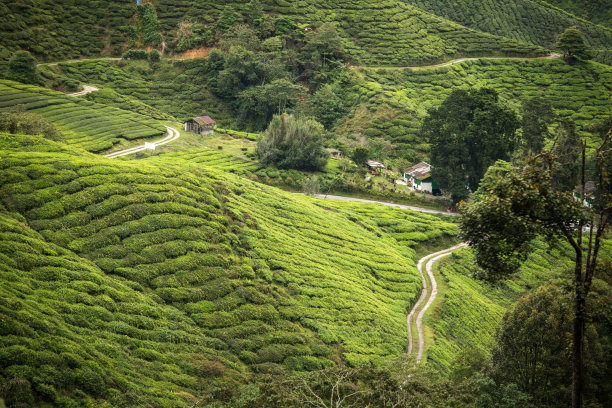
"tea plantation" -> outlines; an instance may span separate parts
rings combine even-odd
[[[612,63],[612,30],[578,18],[573,15],[554,7],[542,1],[521,0],[517,1],[467,0],[458,1],[454,0],[405,0],[405,2],[437,15],[474,29],[516,40],[536,44],[548,48],[553,48],[560,34],[567,28],[571,26],[577,26],[584,34],[593,52],[595,60],[604,63]],[[602,6],[598,10],[606,9]]]
[[[430,146],[420,138],[419,129],[428,108],[438,106],[455,87],[491,87],[498,91],[503,102],[518,111],[522,99],[537,96],[550,100],[558,118],[570,118],[577,124],[580,135],[590,140],[594,136],[589,132],[591,124],[603,121],[610,115],[610,90],[612,86],[612,70],[609,66],[595,63],[570,66],[559,60],[535,60],[481,59],[473,61],[466,61],[442,68],[417,70],[408,68],[389,69],[379,68],[362,68],[357,70],[358,79],[355,90],[360,96],[360,101],[337,132],[342,133],[362,133],[368,137],[384,137],[401,147],[415,160],[426,155]]]
[[[344,361],[352,365],[380,362],[405,350],[405,313],[420,291],[420,279],[414,265],[414,251],[392,239],[379,239],[395,216],[401,219],[401,232],[412,231],[412,247],[425,235],[434,240],[455,232],[456,227],[435,217],[391,209],[365,208],[337,209],[212,169],[215,155],[189,153],[156,157],[141,161],[113,161],[34,136],[4,135],[1,139],[1,272],[3,299],[19,299],[2,305],[0,377],[10,385],[4,393],[8,403],[94,401],[97,406],[169,405],[190,406],[204,394],[209,398],[226,402],[238,396],[251,375],[283,369],[310,370]],[[208,159],[190,164],[201,155]]]
[[[62,63],[52,67],[45,67],[45,71],[49,77],[67,77],[84,83],[97,85],[101,88],[110,88],[119,94],[147,104],[160,111],[182,120],[205,114],[214,118],[219,125],[229,125],[232,119],[230,110],[226,103],[212,94],[203,78],[206,76],[204,59],[169,62],[162,61],[155,69],[151,69],[146,62],[124,62],[114,63],[106,61],[89,61],[77,63]],[[98,97],[94,92],[89,98],[94,100]],[[118,106],[129,109],[134,107],[122,105]]]
[[[6,80],[0,80],[0,110],[7,110],[22,108],[39,114],[54,123],[63,133],[65,139],[68,144],[93,152],[101,152],[109,149],[118,144],[127,145],[136,139],[155,138],[163,135],[167,132],[162,125],[150,118],[127,111],[87,101],[80,98],[71,97],[56,91]]]

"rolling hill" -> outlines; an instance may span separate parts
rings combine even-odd
[[[403,232],[413,231],[410,245],[399,245],[393,240],[382,240],[380,227],[342,210],[316,204],[311,198],[289,194],[179,158],[154,157],[144,161],[111,161],[36,136],[1,137],[2,255],[0,273],[4,298],[19,298],[19,303],[2,304],[2,328],[0,378],[11,387],[3,392],[10,402],[32,403],[88,400],[96,405],[129,406],[133,404],[190,406],[204,393],[213,400],[228,401],[240,394],[237,383],[246,384],[250,376],[285,369],[310,370],[342,362],[352,365],[381,362],[405,349],[405,312],[420,290],[420,280],[414,264],[415,248],[424,238],[430,242],[452,235],[457,227],[432,215],[407,216]]]

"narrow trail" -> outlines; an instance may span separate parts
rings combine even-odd
[[[156,142],[148,142],[142,145],[104,155],[104,157],[111,158],[115,158],[136,153],[142,151],[149,149],[152,150],[160,146],[175,140],[180,137],[179,131],[174,128],[164,125],[167,129],[168,133],[166,137]]]
[[[419,69],[429,69],[445,67],[449,66],[466,61],[471,61],[485,59],[497,59],[520,60],[527,60],[550,59],[556,59],[561,57],[561,55],[556,53],[552,53],[546,56],[538,57],[468,57],[451,60],[443,63],[433,65],[417,66],[394,66],[390,67],[382,66],[351,66],[351,68],[356,69],[362,68],[369,69],[379,68],[386,69],[405,69],[405,68],[418,70]]]
[[[43,63],[39,63],[36,65],[41,66],[55,66],[61,63],[74,63],[92,61],[118,61],[122,59],[121,57],[99,57],[95,58],[88,58],[80,59],[66,60],[53,62]]]
[[[406,209],[425,213],[436,214],[448,215],[452,216],[456,216],[459,214],[455,213],[438,210],[420,207],[408,205],[399,204],[387,202],[364,199],[344,196],[331,195],[315,194],[314,197],[322,199],[334,200],[339,201],[354,201],[368,203],[372,203],[379,204],[402,209]]]
[[[433,266],[435,262],[444,257],[451,254],[454,250],[468,246],[464,242],[454,246],[425,256],[418,261],[417,267],[422,277],[423,288],[419,298],[407,316],[408,338],[408,344],[407,353],[412,355],[414,346],[413,345],[414,342],[412,330],[412,326],[415,314],[417,314],[416,321],[416,325],[418,337],[418,346],[416,358],[416,364],[419,364],[422,358],[425,347],[425,342],[422,321],[424,315],[435,299],[437,295],[437,284],[433,272]],[[431,291],[427,299],[428,290],[428,279],[431,283]],[[427,297],[426,305],[420,307]],[[425,276],[425,270],[428,278]]]

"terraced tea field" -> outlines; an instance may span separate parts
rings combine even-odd
[[[102,152],[110,149],[119,144],[126,146],[138,139],[156,138],[165,134],[166,130],[161,124],[156,121],[134,113],[68,96],[62,93],[34,86],[20,84],[12,81],[0,80],[0,109],[7,110],[20,107],[39,114],[54,123],[62,131],[67,144],[92,152]]]
[[[261,166],[256,162],[244,159],[209,148],[203,149],[194,149],[183,152],[167,152],[147,159],[154,162],[171,163],[175,163],[183,161],[192,164],[196,164],[200,167],[212,168],[216,170],[224,171],[241,175],[246,173],[249,174],[258,170]]]
[[[420,291],[420,278],[414,265],[415,247],[426,238],[445,240],[457,227],[434,216],[356,203],[332,203],[287,193],[217,170],[214,166],[237,168],[220,152],[204,150],[163,155],[142,160],[111,160],[35,136],[14,135],[0,138],[1,202],[0,243],[6,256],[0,257],[2,290],[23,299],[18,305],[0,304],[6,324],[2,325],[0,374],[49,392],[35,395],[47,401],[82,397],[64,390],[76,388],[100,401],[138,392],[139,404],[191,406],[205,390],[211,398],[227,401],[236,383],[255,373],[274,372],[287,367],[300,371],[326,367],[340,360],[352,365],[376,363],[401,353],[406,347],[405,314]],[[404,235],[407,245],[385,235],[387,230]],[[52,316],[53,325],[46,323],[46,315]]]
[[[474,61],[467,61],[441,68],[416,70],[408,68],[355,68],[358,78],[355,89],[360,95],[360,101],[338,132],[361,133],[368,137],[385,137],[415,158],[426,156],[429,148],[427,141],[421,139],[419,132],[421,123],[429,108],[438,106],[454,88],[481,87],[491,87],[498,91],[502,102],[519,111],[521,99],[537,96],[549,99],[558,117],[572,119],[577,125],[579,133],[589,141],[593,136],[589,131],[592,124],[602,122],[612,113],[612,101],[610,91],[612,87],[612,67],[595,63],[570,66],[558,59],[538,60],[483,59]]]

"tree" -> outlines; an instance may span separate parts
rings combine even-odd
[[[42,84],[42,80],[38,72],[35,59],[32,56],[28,51],[17,51],[11,58],[9,61],[8,68],[5,78],[11,80],[27,84],[31,84],[38,85]]]
[[[553,183],[557,189],[571,191],[575,188],[579,181],[578,177],[580,172],[579,162],[579,158],[582,147],[582,143],[579,136],[576,131],[574,123],[570,120],[563,120],[559,124],[555,141],[552,150],[555,159],[554,164],[555,168],[552,174],[553,179]]]
[[[487,87],[476,90],[455,90],[442,102],[441,107],[430,109],[422,125],[421,133],[431,144],[432,175],[443,191],[449,192],[455,203],[468,196],[470,190],[475,191],[487,168],[497,159],[507,159],[514,146],[514,136],[519,124],[517,116],[513,111],[499,104],[497,92]]]
[[[63,141],[63,135],[54,125],[45,118],[35,113],[21,110],[6,112],[0,112],[0,132],[6,132],[14,134],[43,135],[45,138],[56,141]]]
[[[325,84],[310,97],[309,104],[310,109],[317,119],[320,122],[324,125],[326,129],[331,129],[337,120],[342,116],[345,111],[344,101],[336,94],[331,86],[327,84]]]
[[[161,54],[158,50],[154,49],[149,52],[149,59],[151,63],[159,62],[161,58]]]
[[[611,169],[604,167],[609,162],[611,129],[595,152],[595,159],[597,166],[596,188],[598,199],[592,209],[583,205],[585,188],[581,188],[579,200],[574,199],[572,193],[555,188],[553,181],[553,155],[544,153],[531,160],[521,168],[517,167],[503,177],[497,179],[486,195],[468,205],[460,205],[460,226],[463,239],[475,249],[477,264],[484,269],[483,278],[491,280],[496,280],[514,273],[528,254],[530,241],[540,235],[551,241],[562,238],[573,248],[575,255],[573,279],[574,313],[572,336],[572,407],[577,408],[582,406],[583,385],[583,347],[585,324],[587,314],[586,301],[596,269],[603,236],[609,225],[609,217],[612,210],[612,198],[606,190]],[[581,149],[582,157],[580,175],[580,185],[585,186],[586,146]],[[586,226],[588,233],[583,233]]]
[[[564,52],[564,60],[570,64],[578,60],[588,60],[591,56],[589,49],[581,32],[574,26],[566,29],[559,38],[555,46],[557,48]]]
[[[357,146],[354,150],[351,156],[351,158],[356,165],[360,167],[364,167],[367,166],[367,162],[369,158],[369,154],[370,154],[368,149],[362,146]]]
[[[274,116],[265,132],[265,136],[258,139],[256,152],[260,160],[264,165],[273,164],[280,168],[286,169],[290,168],[315,171],[323,169],[328,159],[328,154],[323,148],[323,125],[313,120],[307,120],[296,118],[292,115],[283,114]]]
[[[552,106],[549,101],[543,98],[538,96],[524,100],[521,107],[522,119],[521,125],[522,131],[522,147],[523,153],[530,155],[537,154],[542,151],[545,141],[549,135],[548,126],[554,118],[554,114],[552,110]]]

